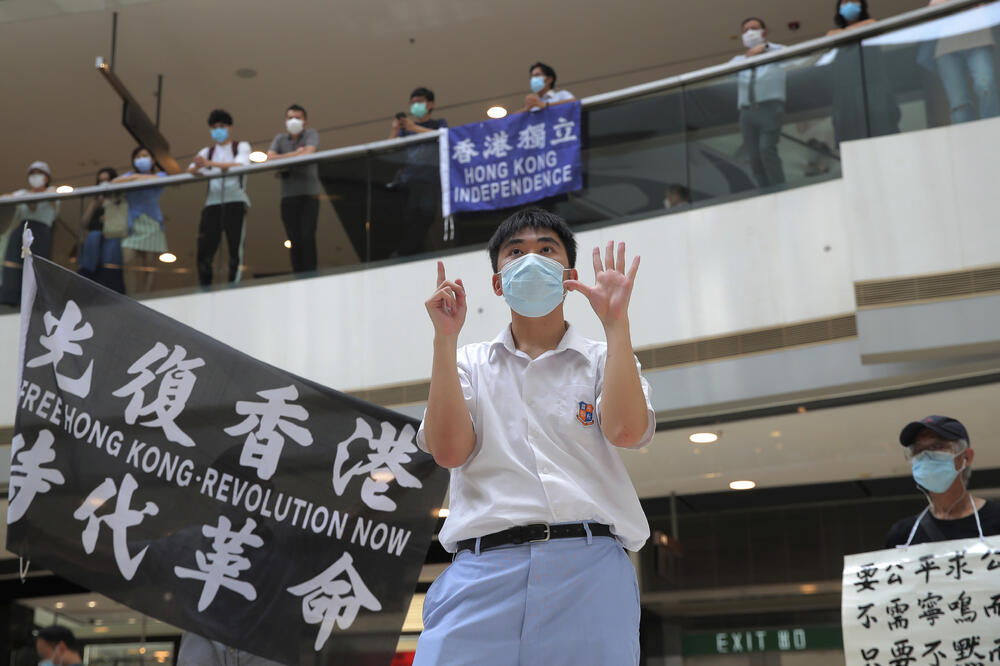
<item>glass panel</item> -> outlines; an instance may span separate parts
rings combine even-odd
[[[370,161],[372,183],[371,198],[371,260],[377,260],[414,255],[419,253],[440,250],[454,245],[454,241],[445,236],[445,228],[441,215],[441,198],[439,168],[439,147],[436,140],[409,144],[390,151],[371,154]]]
[[[927,22],[867,39],[862,42],[871,135],[876,136],[902,131],[911,131],[1000,115],[997,72],[999,68],[996,29],[1000,21],[1000,3],[992,2]]]
[[[685,87],[685,111],[689,133],[688,161],[692,195],[695,202],[755,191],[771,191],[785,187],[804,185],[823,177],[840,176],[838,141],[865,134],[865,119],[861,89],[861,67],[857,46],[815,52],[799,58],[769,63]]]

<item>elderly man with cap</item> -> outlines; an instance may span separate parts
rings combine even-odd
[[[51,228],[59,213],[60,205],[58,200],[33,203],[22,203],[17,206],[9,230],[9,237],[3,263],[2,282],[0,286],[0,303],[16,306],[20,304],[22,271],[22,261],[21,257],[23,228],[26,223],[34,238],[31,248],[33,254],[45,258],[50,257],[52,236]],[[51,186],[51,171],[48,164],[42,161],[35,161],[29,166],[27,174],[28,188],[18,190],[11,195],[16,196],[54,192],[55,188]]]
[[[970,438],[964,426],[957,420],[946,416],[932,415],[906,425],[900,433],[900,442],[906,449],[906,457],[911,462],[913,476],[919,489],[927,496],[929,504],[918,516],[906,518],[895,523],[890,530],[886,542],[886,548],[901,547],[907,545],[1000,534],[1000,503],[973,497],[967,488],[975,452],[970,447]]]

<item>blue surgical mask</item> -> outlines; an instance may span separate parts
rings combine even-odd
[[[849,3],[843,4],[839,6],[839,14],[849,23],[855,22],[860,16],[862,11],[862,7],[860,3],[853,2]]]
[[[211,136],[213,140],[217,143],[222,143],[226,141],[229,135],[228,128],[220,127],[211,129]]]
[[[145,173],[150,171],[152,167],[152,159],[149,157],[138,157],[134,159],[133,163],[137,171]]]
[[[46,660],[39,662],[38,666],[55,666],[53,661],[50,659],[46,659]]]
[[[410,107],[410,111],[412,115],[418,118],[425,116],[427,113],[427,104],[424,102],[413,102]]]
[[[557,261],[535,254],[528,254],[505,265],[500,272],[503,295],[512,310],[525,317],[541,317],[550,313],[563,302],[564,296],[563,276],[565,268]]]
[[[955,468],[954,460],[959,454],[953,454],[947,451],[925,451],[915,456],[912,461],[912,472],[914,480],[922,487],[931,492],[939,494],[948,490],[961,470]]]
[[[530,79],[530,88],[534,93],[538,93],[542,91],[545,87],[545,76],[532,76]]]

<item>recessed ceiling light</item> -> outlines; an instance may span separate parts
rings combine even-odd
[[[291,249],[292,245],[291,241],[286,239],[283,244],[285,248]]]
[[[74,187],[67,185],[61,185],[56,188],[56,193],[70,193],[74,191]]]
[[[713,432],[697,432],[689,436],[689,440],[693,443],[700,444],[704,444],[716,442],[719,438],[718,434]]]
[[[96,626],[94,629],[95,633],[106,633],[109,631],[109,627],[105,626]]]
[[[61,609],[65,606],[64,602],[59,601],[61,602],[55,602],[55,608],[60,609]]]
[[[756,487],[756,483],[751,480],[737,480],[739,481],[734,481],[729,484],[729,487],[734,490],[747,490],[752,489]]]
[[[443,518],[447,518],[450,512],[448,508],[438,508],[435,513],[438,517]]]
[[[93,608],[96,607],[97,603],[96,601],[90,600],[92,601],[88,601],[87,605],[89,608]]]
[[[165,263],[173,263],[177,261],[177,256],[169,252],[165,252],[159,255],[159,261]]]
[[[505,117],[508,113],[507,109],[501,106],[491,106],[487,111],[487,116],[491,118],[497,119]]]
[[[137,623],[137,619],[133,617],[129,617],[131,618],[128,618],[128,624],[135,624]]]
[[[262,151],[254,151],[249,154],[249,159],[251,162],[260,163],[267,161],[267,154]]]
[[[770,436],[773,438],[777,438],[781,437],[781,433],[782,434],[780,430],[775,430],[770,432]]]
[[[818,591],[818,586],[815,584],[808,583],[800,585],[800,592],[805,595],[809,595],[814,594]]]

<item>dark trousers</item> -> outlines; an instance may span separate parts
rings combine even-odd
[[[213,280],[213,258],[220,243],[223,231],[225,231],[229,252],[229,282],[238,282],[241,272],[244,234],[245,206],[241,201],[223,204],[207,206],[202,211],[197,242],[197,264],[199,281],[202,286],[210,286]]]
[[[21,257],[24,221],[11,231],[3,263],[2,280],[0,287],[0,303],[16,306],[20,305],[23,273],[23,261]],[[33,235],[33,240],[31,248],[32,254],[46,259],[50,257],[52,236],[51,227],[43,223],[34,221],[26,221]]]
[[[783,101],[765,101],[740,110],[740,126],[743,138],[743,143],[748,153],[754,175],[759,187],[783,184],[785,180],[782,163],[777,148],[785,113]]]
[[[297,273],[315,271],[317,267],[316,233],[319,208],[319,199],[313,195],[297,195],[282,198],[280,207],[282,220],[288,239],[291,243],[290,256],[293,271]]]
[[[413,182],[406,184],[404,191],[403,228],[398,249],[398,254],[404,256],[416,254],[425,250],[424,243],[428,232],[434,221],[436,211],[437,197],[440,193],[440,186],[435,183]]]

